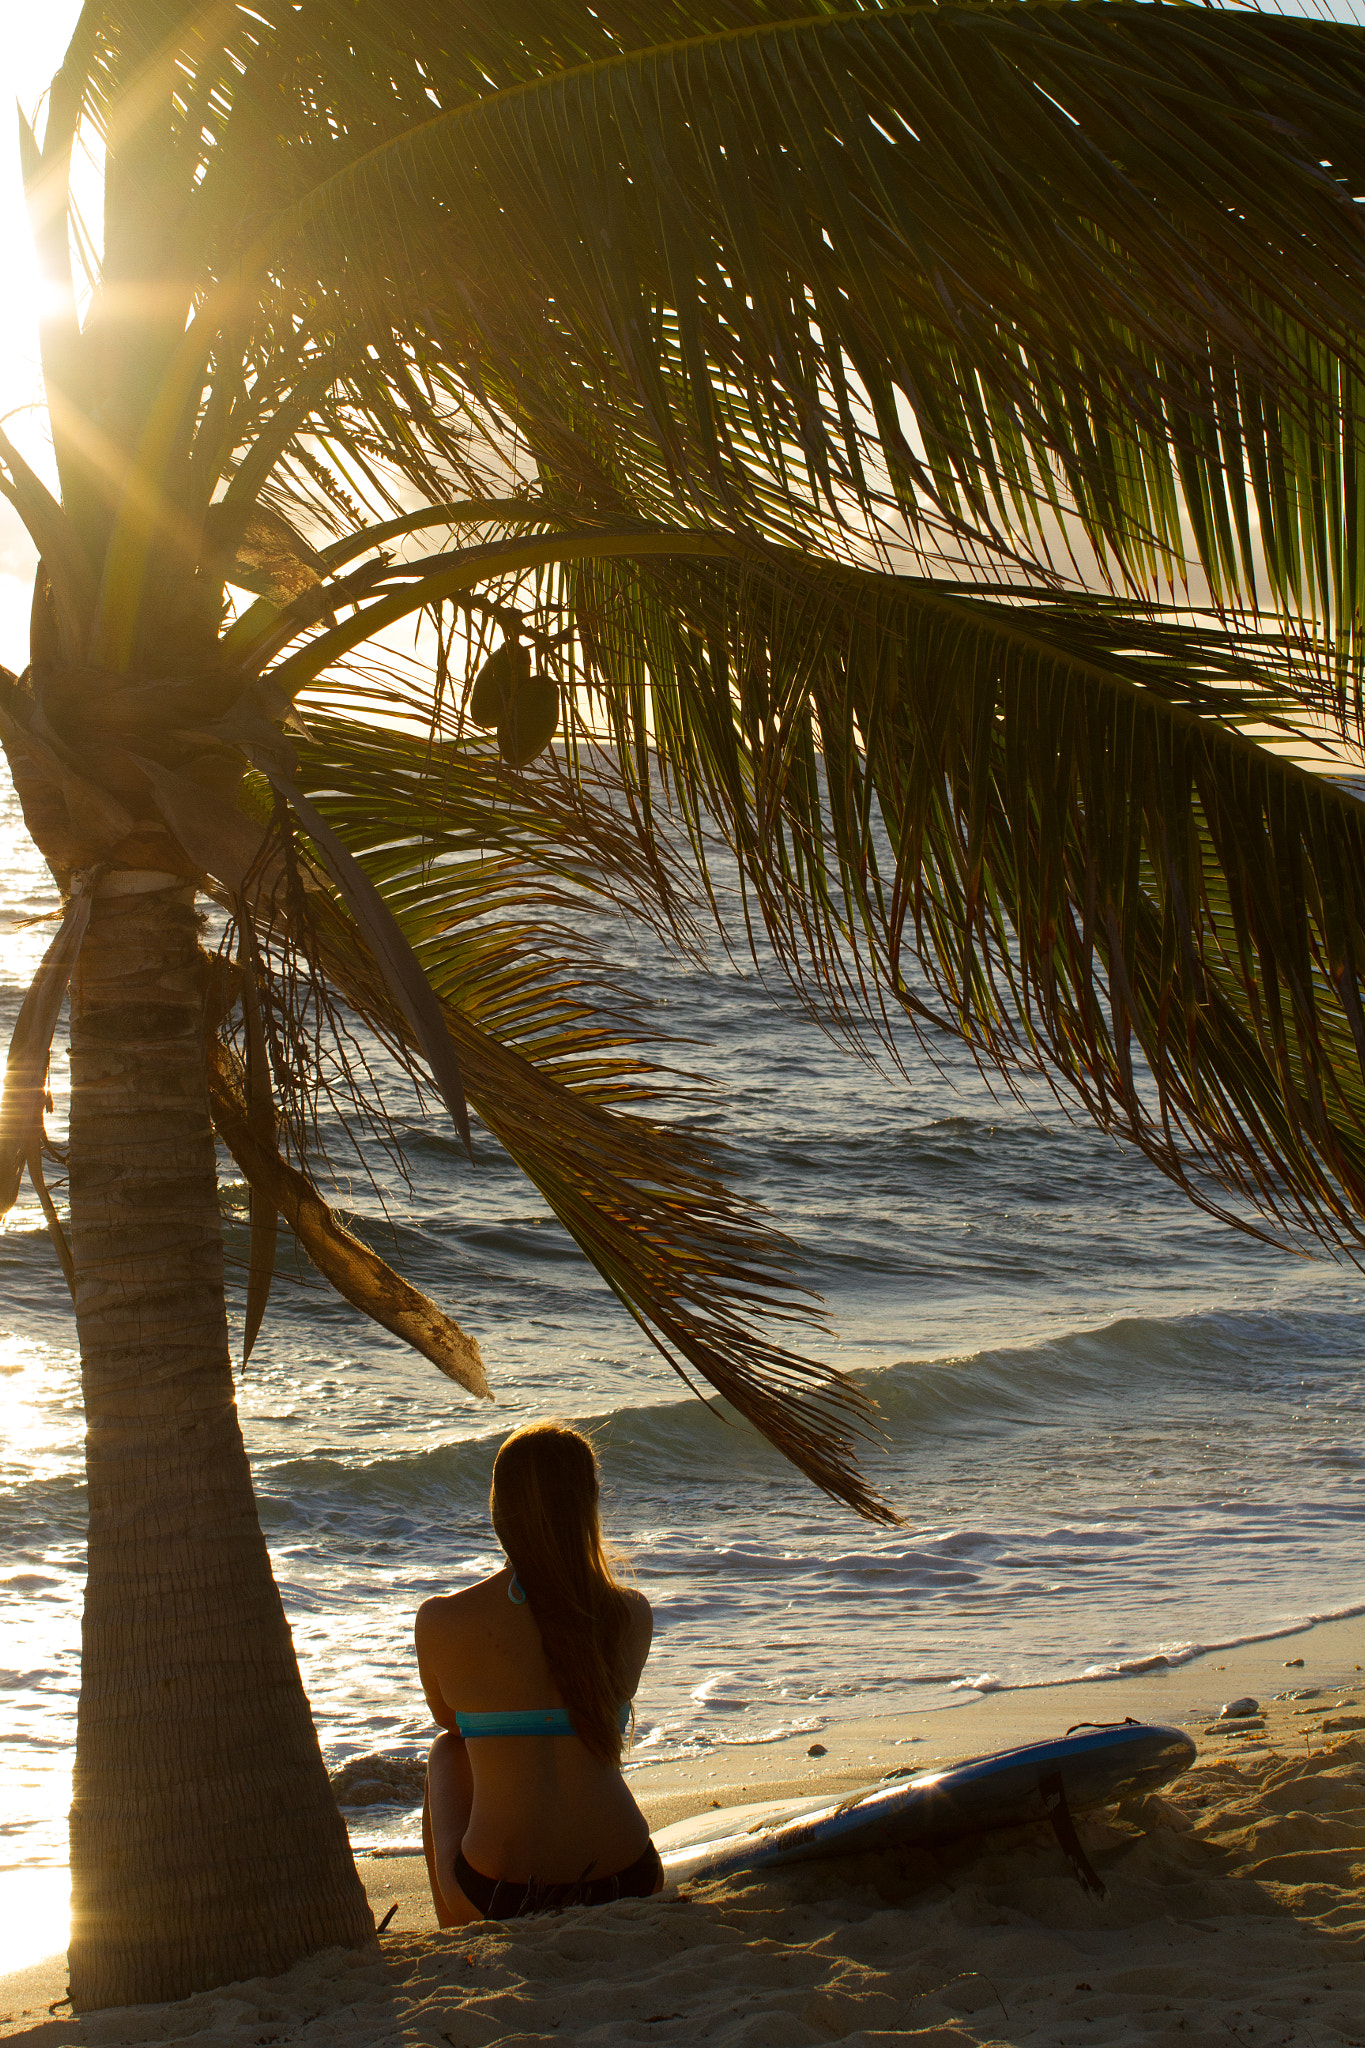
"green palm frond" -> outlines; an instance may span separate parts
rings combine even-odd
[[[1285,1226],[1355,1249],[1365,1199],[1357,969],[1365,956],[1351,860],[1361,809],[1346,791],[1298,766],[1306,677],[1276,636],[1233,635],[1215,619],[1134,614],[1118,601],[898,578],[753,545],[716,560],[611,544],[598,555],[572,535],[545,535],[518,570],[520,544],[461,549],[376,608],[385,614],[496,563],[503,616],[532,601],[563,627],[543,661],[559,680],[576,749],[610,733],[624,805],[642,851],[682,846],[705,887],[718,830],[739,864],[746,895],[796,985],[822,1016],[889,1039],[888,1008],[960,1036],[999,1071],[1031,1063],[1221,1215],[1218,1185]],[[348,830],[373,836],[369,793],[343,775]],[[385,881],[413,915],[429,882],[407,880],[402,849]],[[307,646],[263,678],[308,678],[321,662]],[[315,644],[361,638],[364,618]]]
[[[721,819],[777,953],[817,1007],[835,1004],[877,1024],[876,990],[888,991],[926,1030],[948,1029],[1001,1071],[1035,1063],[1196,1195],[1208,1178],[1272,1216],[1356,1253],[1365,1241],[1365,1037],[1357,988],[1365,953],[1365,811],[1349,790],[1293,758],[1314,752],[1298,725],[1301,682],[1274,636],[1231,635],[1214,620],[1135,618],[1113,600],[979,592],[796,560],[787,567],[599,563],[573,571],[585,642],[601,649],[603,715],[612,721],[623,776],[637,774],[639,719],[653,734],[659,771],[702,859],[709,819]],[[633,693],[616,670],[623,641],[636,650]]]
[[[210,1105],[215,1133],[232,1155],[249,1185],[251,1209],[251,1254],[242,1360],[245,1366],[264,1315],[273,1271],[277,1218],[282,1216],[317,1268],[344,1299],[430,1359],[450,1379],[478,1397],[492,1399],[478,1346],[448,1315],[377,1256],[372,1249],[348,1230],[321,1197],[307,1174],[281,1157],[266,1134],[252,1127],[247,1090],[226,1047],[216,1041],[207,1048]]]
[[[397,732],[367,733],[332,719],[300,748],[301,778],[332,830],[344,835],[395,914],[442,1005],[471,1103],[661,1354],[688,1383],[709,1385],[832,1496],[877,1519],[890,1515],[853,1463],[857,1442],[872,1435],[870,1404],[839,1372],[793,1352],[781,1339],[788,1328],[819,1325],[809,1295],[793,1278],[797,1250],[723,1182],[721,1159],[688,1128],[658,1119],[671,1078],[641,1046],[647,1040],[620,987],[593,965],[589,944],[545,929],[546,902],[567,901],[570,865],[545,828],[557,805],[593,822],[591,796],[550,773],[544,794],[512,789],[502,832],[490,832],[489,780],[499,776],[482,745],[437,747]],[[282,940],[306,953],[313,1000],[319,979],[414,1070],[418,1047],[404,1012],[340,899],[318,887],[306,912],[275,889],[250,894],[249,909],[264,956],[278,959]],[[592,888],[606,895],[641,856],[620,824],[599,816]],[[571,863],[582,902],[591,852],[586,829]],[[248,1173],[252,1164],[230,1101],[227,1140]],[[276,973],[266,1001],[287,1004],[283,975]],[[537,925],[525,921],[532,901],[542,910]],[[489,853],[473,837],[504,842]],[[273,1166],[268,1188],[283,1185]]]
[[[695,879],[613,801],[620,784],[602,772],[568,776],[551,754],[535,778],[509,772],[490,743],[473,734],[454,741],[310,713],[308,741],[298,747],[300,784],[385,895],[438,994],[477,1026],[558,1074],[573,1073],[576,1089],[618,1102],[639,1095],[645,1071],[636,1058],[588,1069],[611,1032],[591,1021],[609,1010],[620,991],[584,930],[584,913],[594,907],[650,927],[674,945],[700,950]],[[646,1036],[632,1017],[631,1042]]]
[[[1232,635],[1215,620],[1134,615],[1114,599],[975,590],[754,549],[742,561],[612,556],[583,561],[571,548],[552,576],[536,569],[535,600],[570,626],[558,653],[564,698],[586,705],[573,742],[597,759],[595,732],[611,734],[624,810],[644,846],[682,846],[704,883],[720,832],[738,863],[750,904],[794,981],[823,1017],[886,1032],[886,1005],[961,1037],[998,1070],[1039,1065],[1102,1125],[1137,1144],[1202,1202],[1220,1185],[1277,1222],[1356,1249],[1365,1206],[1364,1039],[1356,990],[1365,944],[1357,871],[1362,808],[1344,787],[1301,766],[1303,676],[1276,636]],[[347,830],[367,831],[364,794],[347,806]],[[525,601],[503,580],[503,604]]]
[[[305,277],[332,346],[397,331],[418,373],[525,436],[547,480],[653,517],[670,515],[849,547],[840,518],[936,549],[958,532],[1065,567],[1059,505],[1113,573],[1147,590],[1201,565],[1220,601],[1272,601],[1354,644],[1360,584],[1362,173],[1365,169],[1365,42],[1357,28],[1317,21],[1062,0],[1023,7],[878,6],[783,21],[761,7],[719,26],[707,9],[679,39],[625,50],[469,97],[366,155],[277,219],[266,241],[291,278]],[[435,56],[432,96],[464,93]],[[397,324],[388,309],[411,304],[420,276],[422,317]]]
[[[715,524],[856,554],[874,533],[884,546],[1068,571],[1072,543],[1121,583],[1149,593],[1202,569],[1219,604],[1275,606],[1339,646],[1325,701],[1352,695],[1361,580],[1360,352],[1365,31],[1339,23],[1118,0],[789,9],[759,3],[495,10],[359,0],[339,17],[326,0],[200,15],[169,5],[137,9],[147,66],[173,64],[185,81],[160,152],[135,153],[120,175],[145,187],[143,243],[107,253],[111,287],[157,268],[161,327],[142,336],[149,378],[197,306],[196,340],[178,344],[190,413],[210,372],[194,450],[164,457],[159,490],[188,509],[278,420],[283,441],[268,502],[321,520],[342,515],[330,461],[391,512],[395,477],[426,495],[496,495],[497,454],[520,448],[552,486],[610,516]],[[125,74],[98,45],[86,105],[109,130]],[[129,388],[121,444],[132,448],[149,415]]]

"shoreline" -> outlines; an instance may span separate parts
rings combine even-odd
[[[915,1714],[847,1720],[830,1724],[820,1737],[794,1736],[772,1744],[726,1747],[699,1758],[643,1765],[630,1772],[631,1788],[655,1831],[710,1808],[829,1792],[832,1798],[893,1772],[909,1775],[977,1755],[1054,1736],[1079,1723],[1136,1719],[1184,1726],[1195,1738],[1200,1752],[1191,1773],[1173,1789],[1189,1791],[1197,1773],[1216,1781],[1266,1765],[1312,1770],[1344,1744],[1365,1759],[1365,1616],[1356,1616],[1154,1670],[978,1695],[956,1706]],[[53,2019],[48,2011],[66,1993],[65,1952],[48,1950],[0,1977],[0,2038],[32,2034],[36,2048],[95,2040],[87,2022]],[[378,1919],[396,1905],[385,1951],[393,1938],[424,1943],[436,1934],[422,1859],[411,1843],[357,1851],[357,1863]],[[1216,1725],[1214,1718],[1222,1704],[1242,1695],[1253,1695],[1265,1710],[1263,1728],[1238,1731]],[[24,1880],[24,1872],[6,1872],[0,1880]]]
[[[1365,1619],[1365,1613],[1196,1657],[1185,1663],[1143,1671],[995,1691],[967,1697],[958,1705],[884,1717],[850,1718],[830,1723],[818,1736],[796,1735],[769,1744],[729,1745],[700,1757],[638,1765],[629,1773],[630,1788],[656,1828],[703,1810],[723,1788],[726,1806],[756,1799],[804,1796],[826,1785],[841,1792],[907,1766],[914,1773],[975,1755],[1052,1737],[1079,1723],[1135,1719],[1187,1727],[1201,1743],[1220,1744],[1200,1732],[1226,1702],[1248,1694],[1267,1704],[1278,1695],[1310,1686],[1345,1691],[1359,1685],[1365,1702]],[[814,1744],[824,1751],[817,1759],[807,1754]]]

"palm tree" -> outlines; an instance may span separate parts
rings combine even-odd
[[[0,484],[39,548],[30,668],[0,685],[0,731],[28,825],[66,906],[14,1033],[0,1133],[0,1201],[29,1173],[75,1296],[89,1434],[90,1564],[72,1826],[75,2006],[173,1997],[372,1936],[262,1541],[234,1407],[214,1153],[220,1141],[251,1188],[245,1351],[264,1316],[281,1216],[332,1284],[476,1396],[489,1392],[477,1344],[346,1229],[319,1191],[318,1102],[340,1098],[362,1147],[393,1142],[365,1064],[366,1033],[436,1092],[469,1144],[468,1099],[676,1370],[715,1389],[831,1495],[884,1516],[853,1455],[872,1418],[849,1384],[784,1341],[809,1310],[791,1250],[656,1105],[670,1080],[564,909],[626,910],[687,943],[714,916],[743,944],[760,926],[810,1008],[864,1045],[951,1032],[1005,1076],[1031,1067],[1229,1221],[1357,1254],[1365,1240],[1364,832],[1350,789],[1301,753],[1349,750],[1359,733],[1365,417],[1365,43],[1335,23],[1103,0],[957,6],[697,0],[88,0],[23,162],[49,303],[40,339],[59,490],[0,438]],[[56,1154],[42,1126],[49,1044],[71,988],[70,1150]],[[377,635],[421,617],[433,656],[421,676]],[[103,228],[82,216],[79,151],[93,151]],[[54,1156],[69,1172],[69,1225],[44,1177]]]

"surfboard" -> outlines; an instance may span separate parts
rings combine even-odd
[[[1090,1728],[1053,1740],[974,1758],[937,1770],[862,1788],[831,1802],[829,1796],[764,1802],[698,1815],[660,1831],[655,1838],[668,1882],[707,1880],[739,1872],[867,1851],[942,1843],[973,1834],[1016,1827],[1090,1810],[1146,1795],[1173,1780],[1196,1759],[1196,1744],[1182,1729],[1131,1722],[1112,1727]]]

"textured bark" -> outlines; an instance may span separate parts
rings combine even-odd
[[[323,1765],[258,1517],[236,1412],[227,1338],[220,1221],[207,1093],[194,893],[171,877],[116,873],[100,884],[72,995],[71,1216],[87,1427],[90,1539],[71,1837],[73,1884],[71,1995],[76,2009],[175,1998],[230,1980],[276,1971],[327,1945],[364,1946],[374,1926]]]

